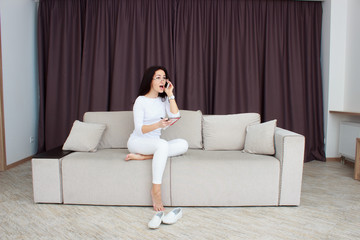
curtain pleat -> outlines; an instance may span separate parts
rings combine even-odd
[[[61,145],[67,137],[73,121],[77,118],[78,98],[78,88],[81,76],[82,40],[82,1],[42,1],[38,10],[38,44],[39,78],[40,105],[39,109],[40,113],[39,120],[39,147],[40,151],[45,150]],[[45,147],[50,145],[50,148]]]
[[[173,54],[173,2],[166,0],[119,0],[41,0],[39,6],[39,25],[38,32],[39,40],[40,102],[39,139],[39,152],[45,151],[63,144],[71,129],[74,120],[83,118],[83,114],[88,111],[131,110],[137,95],[143,72],[148,67],[152,65],[163,65],[167,67],[171,75],[174,71]]]
[[[303,134],[306,138],[306,148],[305,153],[307,161],[315,159],[325,160],[325,155],[323,149],[323,117],[320,55],[322,10],[321,3],[274,0],[235,1],[217,0],[212,1],[204,0],[178,0],[175,25],[175,53],[178,105],[184,109],[200,110],[205,114],[225,114],[249,112],[255,112],[260,113],[263,121],[278,119],[278,126]]]
[[[39,58],[40,94],[39,151],[44,151],[63,144],[75,119],[82,119],[83,114],[88,111],[100,111],[131,110],[144,70],[151,65],[164,65],[169,71],[170,77],[174,84],[178,104],[181,109],[200,110],[205,114],[227,114],[249,112],[261,113],[262,121],[278,119],[278,126],[303,134],[306,138],[306,161],[316,159],[325,160],[323,137],[323,115],[320,55],[322,6],[320,2],[311,2],[279,0],[78,0],[41,0],[39,6]]]

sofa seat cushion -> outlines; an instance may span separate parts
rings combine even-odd
[[[66,156],[62,159],[63,191],[64,203],[69,204],[117,205],[128,205],[151,206],[152,204],[150,193],[152,182],[152,160],[140,161],[126,161],[124,160],[128,152],[126,149],[101,149],[95,153],[75,152]],[[170,189],[169,164],[167,164],[163,177],[162,194],[164,205],[170,205]]]
[[[263,206],[278,205],[279,197],[280,164],[279,160],[272,156],[243,153],[240,151],[218,151],[188,150],[187,154],[177,157],[171,158],[171,196],[173,205],[192,206]]]

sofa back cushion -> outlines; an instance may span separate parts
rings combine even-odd
[[[196,149],[200,149],[203,147],[202,140],[202,132],[201,134],[202,126],[202,115],[201,111],[180,110],[181,118],[180,120],[162,132],[161,138],[166,140],[170,140],[178,138],[186,139],[189,145],[189,148]]]
[[[104,132],[102,139],[99,144],[99,149],[110,148],[127,148],[127,142],[130,136],[134,129],[133,112],[131,111],[111,111],[107,112],[85,112],[83,122],[96,123],[102,123],[107,125],[106,129]]]
[[[240,114],[220,115],[203,115],[203,141],[205,150],[243,150],[245,141],[246,133],[246,127],[251,124],[256,124],[260,123],[260,115],[257,113],[244,113]]]

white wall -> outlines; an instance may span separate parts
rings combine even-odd
[[[344,110],[360,112],[360,13],[359,15],[360,7],[360,0],[348,0],[347,28],[346,55],[346,66],[345,95]]]
[[[331,12],[331,0],[325,0],[322,5],[323,9],[322,26],[322,31],[321,54],[322,77],[323,92],[324,118],[324,125],[325,141],[327,136],[328,114],[329,108],[328,110],[329,94],[329,72],[330,50],[330,34]]]
[[[359,25],[360,21],[360,16],[358,13],[360,10],[359,0],[324,0],[323,5],[322,54],[322,61],[324,100],[325,129],[326,157],[329,158],[339,157],[338,141],[339,137],[339,126],[341,121],[351,121],[360,122],[360,117],[349,116],[340,114],[330,114],[329,111],[343,111],[360,112],[359,91],[360,93],[359,73],[360,53],[358,44],[360,31]]]
[[[32,0],[0,0],[1,28],[3,76],[5,135],[7,165],[11,164],[35,154],[37,150],[38,101],[38,94],[36,49],[36,3]],[[30,137],[34,137],[34,142],[30,144]]]

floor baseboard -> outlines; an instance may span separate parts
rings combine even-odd
[[[344,165],[351,166],[349,167],[354,167],[355,163],[352,161],[344,157],[339,157],[337,158],[326,158],[326,162],[339,162]]]
[[[5,170],[8,170],[15,167],[20,165],[26,162],[31,160],[33,157],[34,156],[30,156],[30,157],[25,158],[9,165],[7,165]]]
[[[341,158],[339,157],[337,158],[326,158],[326,162],[341,162]]]

